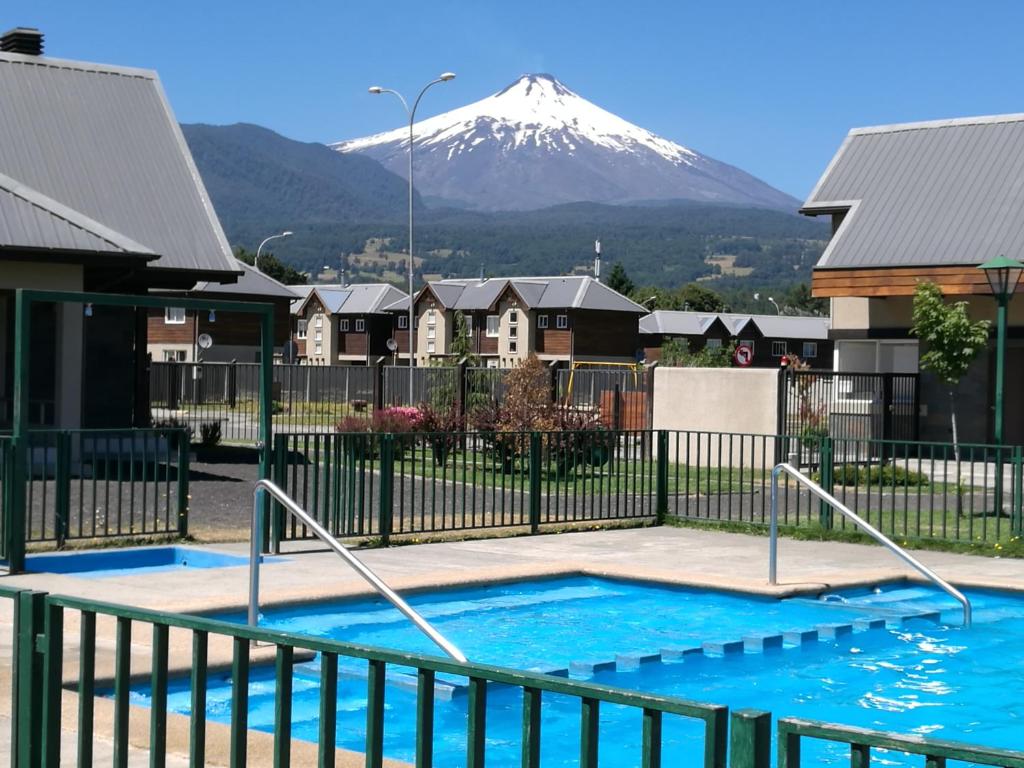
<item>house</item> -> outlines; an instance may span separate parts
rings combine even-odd
[[[292,291],[300,297],[293,306],[294,330],[301,361],[316,365],[368,365],[381,357],[393,355],[387,344],[393,336],[393,315],[384,309],[407,295],[388,283],[371,284],[291,286]]]
[[[198,362],[260,362],[260,327],[255,315],[231,312],[209,312],[170,307],[165,310],[149,310],[147,336],[149,353],[153,361]],[[243,272],[237,283],[229,284],[200,281],[189,291],[179,294],[190,299],[203,297],[237,301],[265,302],[274,304],[274,340],[275,356],[281,356],[283,346],[290,338],[290,307],[295,295],[289,288],[243,262],[236,260],[237,267]],[[205,335],[212,345],[204,349],[199,343],[200,337]]]
[[[734,344],[747,346],[754,352],[752,367],[779,367],[783,358],[798,357],[813,368],[832,368],[832,343],[828,337],[830,318],[781,315],[751,315],[745,314],[658,310],[640,319],[639,326],[646,359],[650,361],[660,360],[662,346],[665,340],[673,338],[686,340],[691,351],[698,351],[707,347],[720,347]]]
[[[490,367],[509,368],[534,355],[541,360],[563,365],[572,362],[634,362],[640,349],[637,319],[647,311],[641,306],[589,276],[468,279],[448,279],[430,282],[416,294],[414,306],[416,361],[421,366],[433,360],[453,356],[453,341],[458,315],[469,338],[469,351]],[[401,344],[407,324],[408,301],[403,299],[387,308],[394,314],[396,339]]]
[[[852,129],[802,207],[802,214],[831,217],[833,235],[813,272],[812,294],[830,299],[837,371],[917,373],[919,345],[910,333],[913,291],[920,280],[935,281],[950,300],[966,300],[972,317],[994,319],[996,304],[979,265],[1002,254],[1019,260],[1024,254],[1024,165],[1024,115],[1014,114]],[[961,440],[984,443],[992,438],[993,349],[990,345],[955,391]],[[945,386],[926,373],[921,374],[921,439],[949,439],[950,396]],[[1006,382],[1024,376],[1024,300],[1010,301]],[[1024,443],[1024,400],[1009,397],[1004,411],[1005,443]]]
[[[0,84],[4,116],[0,123],[0,428],[10,427],[13,405],[14,288],[145,295],[151,290],[187,290],[200,281],[233,283],[241,275],[155,71],[57,59],[43,55],[43,37],[37,30],[18,28],[0,36]],[[30,424],[67,427],[123,427],[149,423],[146,371],[147,311],[139,308],[71,304],[33,306],[30,358]]]

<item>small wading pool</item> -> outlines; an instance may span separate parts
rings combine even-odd
[[[176,546],[161,546],[110,550],[30,555],[26,556],[26,570],[30,572],[67,574],[80,578],[98,579],[114,577],[177,571],[188,569],[206,569],[245,566],[249,561],[248,557],[195,548]],[[275,558],[264,557],[264,563],[274,562]]]
[[[975,624],[970,630],[961,628],[959,607],[939,591],[904,583],[805,598],[777,599],[585,577],[572,577],[412,595],[408,600],[474,661],[550,672],[599,683],[730,706],[768,709],[775,717],[794,716],[1017,749],[1024,748],[1024,664],[1018,651],[1024,639],[1024,595],[971,590]],[[398,612],[382,601],[370,599],[267,610],[262,626],[350,642],[439,654]],[[465,678],[438,676],[434,763],[448,768],[465,764],[467,698]],[[487,766],[519,766],[523,699],[520,690],[493,686],[487,696]],[[411,762],[415,754],[415,675],[389,667],[385,717],[385,756]],[[576,766],[579,752],[579,700],[545,695],[542,710],[542,763],[546,766]],[[366,663],[340,658],[337,745],[361,752],[366,741]],[[601,766],[632,766],[639,763],[641,733],[639,711],[615,706],[601,706]],[[319,660],[296,665],[293,688],[293,737],[316,742],[318,731]],[[664,723],[664,765],[700,766],[703,730],[694,722],[667,716]],[[272,732],[275,712],[273,668],[254,668],[250,675],[249,726]],[[208,687],[208,718],[228,723],[232,686],[228,675],[210,675]],[[846,746],[811,741],[804,745],[804,765],[844,765],[850,762]],[[187,679],[171,683],[168,710],[187,715],[191,701]],[[888,766],[919,766],[922,760],[891,753],[880,755]],[[132,702],[148,706],[148,687],[136,686]],[[242,623],[241,614],[218,617]]]

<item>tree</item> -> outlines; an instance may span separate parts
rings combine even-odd
[[[305,284],[308,280],[308,275],[295,269],[291,266],[280,261],[271,253],[260,253],[259,271],[268,276],[286,285]],[[255,254],[247,251],[241,247],[237,247],[235,251],[235,257],[250,266],[254,266]]]
[[[455,312],[454,316],[451,349],[452,354],[457,362],[465,358],[470,366],[475,366],[480,363],[473,353],[472,336],[465,315],[461,312]]]
[[[729,310],[723,298],[719,294],[696,283],[689,283],[679,291],[679,301],[688,311],[709,312],[723,312]]]
[[[690,367],[713,368],[731,367],[732,357],[735,350],[735,343],[714,347],[707,346],[696,352],[691,351],[687,339],[668,338],[662,344],[660,363],[663,367]]]
[[[810,288],[807,283],[799,283],[792,286],[784,295],[782,301],[784,312],[788,314],[793,313],[797,314],[822,316],[828,313],[828,303],[826,299],[813,297]]]
[[[608,287],[624,295],[628,296],[635,290],[635,285],[628,275],[622,264],[617,262],[612,267],[609,272],[606,283]]]
[[[920,282],[915,290],[913,302],[911,333],[920,339],[925,349],[919,358],[921,368],[932,372],[949,388],[952,432],[955,457],[959,461],[959,452],[954,389],[989,340],[989,322],[984,320],[971,322],[967,310],[967,302],[961,301],[946,305],[940,288],[933,282]]]
[[[661,310],[681,310],[681,303],[677,295],[673,292],[660,287],[648,286],[642,286],[634,289],[630,297],[635,302],[643,306],[650,311]]]

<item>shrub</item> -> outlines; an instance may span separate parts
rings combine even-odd
[[[372,417],[372,431],[382,433],[407,433],[419,430],[422,417],[421,409],[415,407],[397,406],[375,411]]]
[[[164,430],[173,430],[184,429],[186,434],[186,438],[189,443],[194,439],[194,431],[191,425],[174,417],[162,420],[156,420],[152,422],[152,428]],[[178,439],[176,434],[168,436],[168,445],[172,448],[177,448]]]
[[[535,356],[531,356],[528,360],[508,373],[506,379],[507,389],[497,428],[501,432],[514,432],[549,431],[555,427],[554,407],[551,397],[551,378],[548,370]]]
[[[615,434],[606,428],[597,410],[564,407],[557,410],[556,419],[558,431],[549,435],[549,455],[555,463],[559,473],[563,474],[581,465],[602,466],[610,460],[613,453],[616,439]]]
[[[925,474],[909,470],[899,465],[876,465],[867,466],[848,463],[834,466],[833,477],[834,484],[840,486],[854,486],[879,485],[916,487],[929,485],[930,481]],[[814,472],[811,478],[816,482],[820,482],[820,472]]]
[[[222,435],[221,424],[219,421],[204,423],[200,425],[200,438],[202,446],[214,446],[220,443]]]
[[[449,455],[458,447],[465,429],[465,420],[463,416],[455,405],[440,409],[424,405],[419,422],[420,429],[425,435],[432,448],[433,456],[436,464],[440,466],[446,462]]]

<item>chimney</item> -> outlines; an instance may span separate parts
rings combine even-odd
[[[5,52],[36,56],[41,56],[43,52],[43,35],[37,28],[17,27],[9,30],[0,35],[0,51]]]

